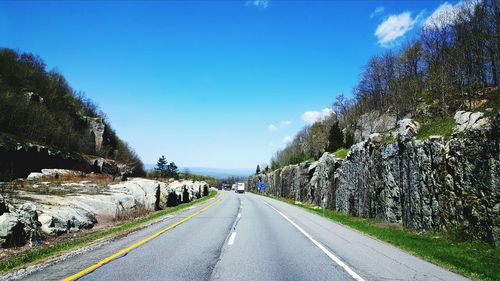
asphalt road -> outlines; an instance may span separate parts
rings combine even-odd
[[[462,277],[404,252],[394,247],[344,227],[322,217],[282,202],[248,193],[238,194],[224,190],[222,200],[211,207],[149,241],[82,276],[77,280],[467,280]],[[194,214],[215,201],[211,200],[200,205],[94,249],[58,262],[28,276],[24,280],[60,280],[72,275],[96,263],[176,222]]]

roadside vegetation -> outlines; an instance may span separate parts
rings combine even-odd
[[[59,243],[49,246],[40,246],[18,256],[7,258],[6,260],[0,261],[0,272],[4,273],[10,270],[28,266],[33,263],[42,261],[55,256],[63,254],[71,250],[83,247],[100,240],[107,239],[118,236],[127,234],[131,232],[139,229],[154,221],[159,219],[169,214],[171,214],[208,200],[215,197],[217,195],[217,191],[211,190],[209,195],[188,203],[181,204],[177,206],[154,212],[142,217],[123,223],[118,224],[106,229],[103,229],[95,231],[76,239]]]
[[[463,241],[459,235],[455,235],[453,231],[449,232],[438,232],[420,233],[412,230],[406,229],[399,225],[395,224],[391,224],[374,219],[361,218],[328,209],[323,209],[319,207],[297,203],[291,199],[278,198],[270,196],[275,199],[307,209],[309,211],[325,217],[380,240],[389,243],[424,259],[476,280],[485,280],[489,281],[500,280],[500,248],[480,241]]]
[[[272,157],[270,166],[272,170],[291,164],[296,164],[299,160],[319,159],[324,152],[334,152],[341,147],[349,148],[352,144],[354,131],[359,130],[360,116],[375,111],[379,113],[390,112],[400,119],[409,114],[417,119],[426,118],[421,132],[418,137],[422,139],[434,134],[449,137],[451,133],[452,116],[456,110],[483,110],[490,107],[497,113],[500,107],[499,97],[500,69],[499,57],[500,41],[499,33],[500,21],[500,6],[498,1],[482,0],[480,1],[463,1],[453,16],[444,14],[424,24],[419,32],[419,36],[402,44],[400,48],[391,48],[382,54],[373,56],[368,60],[352,93],[352,100],[341,94],[334,99],[332,108],[335,113],[324,119],[302,129],[288,145]],[[386,143],[394,143],[396,139],[385,139]]]

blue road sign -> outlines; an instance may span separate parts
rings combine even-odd
[[[260,190],[262,190],[266,187],[265,186],[264,182],[260,182],[260,180],[258,186]]]

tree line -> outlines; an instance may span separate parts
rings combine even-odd
[[[357,121],[362,114],[376,110],[382,112],[390,111],[396,115],[398,119],[409,114],[415,117],[443,117],[448,116],[458,110],[470,110],[480,107],[492,107],[497,111],[500,107],[500,98],[498,87],[500,80],[500,0],[483,0],[477,1],[463,2],[457,9],[443,13],[426,21],[422,26],[416,39],[405,41],[398,50],[389,50],[382,54],[371,57],[361,73],[360,80],[353,90],[352,99],[342,95],[337,96],[332,105],[335,115],[303,128],[289,145],[275,154],[271,159],[271,168],[275,169],[285,165],[299,163],[303,161],[317,159],[326,151],[333,152],[342,147],[350,147],[354,141],[353,135],[358,125]]]

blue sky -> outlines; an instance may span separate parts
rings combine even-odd
[[[341,93],[350,95],[368,58],[391,48],[397,49],[401,42],[414,35],[424,22],[436,12],[452,7],[457,2],[429,1],[393,1],[387,2],[365,1],[258,1],[164,1],[136,2],[132,1],[0,2],[0,46],[37,54],[43,58],[50,69],[59,69],[74,89],[83,91],[102,108],[120,137],[129,143],[146,163],[154,163],[162,153],[179,165],[216,168],[251,168],[266,161],[305,125],[326,114],[335,96]]]

